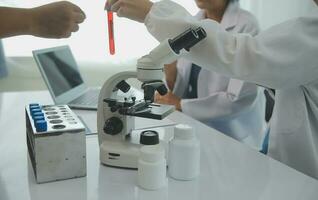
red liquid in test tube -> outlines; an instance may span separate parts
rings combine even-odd
[[[108,27],[109,43],[109,50],[111,55],[114,55],[115,54],[115,50],[114,35],[113,18],[113,12],[111,11],[107,11],[107,15]]]

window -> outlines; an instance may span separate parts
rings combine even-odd
[[[112,60],[115,62],[137,58],[147,53],[159,43],[147,32],[147,31],[144,25],[127,19],[115,17],[114,21],[115,31],[115,36],[116,54],[113,56],[110,55],[108,49],[108,36],[106,14],[103,9],[104,7],[105,0],[71,0],[85,11],[87,18],[85,22],[80,26],[80,30],[71,37],[67,39],[62,39],[58,40],[54,39],[44,39],[31,36],[21,36],[4,39],[5,52],[7,56],[32,56],[32,50],[68,44],[70,46],[77,60]],[[36,0],[2,0],[1,3],[6,5],[18,7],[32,7],[42,5],[46,3],[55,2],[51,0],[44,0],[40,1]],[[185,7],[193,14],[197,12],[194,0],[174,0],[179,3],[180,3]]]

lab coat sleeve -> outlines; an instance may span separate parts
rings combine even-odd
[[[205,97],[198,98],[192,99],[181,99],[181,107],[183,112],[193,117],[202,121],[215,120],[226,120],[237,117],[241,112],[246,111],[253,108],[253,102],[257,99],[257,95],[262,95],[258,93],[258,88],[255,84],[251,84],[235,79],[230,79],[229,84],[226,90],[212,93]],[[259,33],[259,27],[257,21],[251,16],[247,16],[249,17],[241,18],[237,25],[238,30],[237,31],[250,34],[250,35],[254,36]]]
[[[189,83],[189,78],[191,70],[191,62],[188,61],[184,59],[179,59],[177,62],[177,70],[176,81],[173,89],[173,93],[178,96],[178,97],[183,98],[184,95]]]
[[[171,38],[179,34],[188,28],[200,26],[204,28],[207,34],[206,38],[191,49],[189,53],[184,56],[196,64],[207,69],[235,78],[244,80],[276,89],[280,89],[293,87],[308,84],[317,79],[318,75],[317,59],[318,55],[318,42],[317,38],[318,32],[318,12],[310,16],[297,18],[278,25],[271,28],[255,37],[245,34],[237,34],[233,35],[223,30],[218,23],[208,20],[198,21],[193,17],[181,6],[168,0],[163,0],[153,5],[145,20],[145,24],[152,35],[160,41],[166,38]]]
[[[243,33],[248,34],[252,36],[256,36],[260,31],[259,25],[257,20],[254,16],[249,13],[247,13],[244,11],[243,10],[238,20],[236,27],[238,27],[238,29],[234,31],[231,31],[229,32],[233,34],[238,33]]]
[[[259,94],[256,86],[252,84],[244,84],[242,89],[243,91],[238,94],[234,94],[227,91],[224,91],[213,93],[206,97],[194,99],[182,99],[181,104],[182,112],[183,112],[201,121],[220,120],[228,120],[236,117],[242,112],[247,112],[251,109],[253,109],[253,104]]]

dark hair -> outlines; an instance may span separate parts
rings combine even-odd
[[[229,2],[233,2],[238,1],[240,0],[229,0]]]

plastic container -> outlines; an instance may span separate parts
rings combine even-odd
[[[140,156],[138,162],[138,185],[142,188],[148,190],[157,190],[164,187],[167,183],[166,172],[166,163],[164,149],[160,144],[156,145],[152,145],[144,146],[140,149]]]
[[[169,176],[175,179],[180,180],[192,180],[199,176],[200,170],[200,143],[196,136],[192,127],[182,124],[180,124],[174,127],[174,138],[170,141],[169,145],[168,162],[168,172]]]

